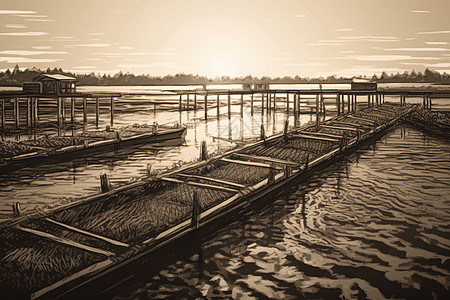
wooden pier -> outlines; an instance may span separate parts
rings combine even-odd
[[[378,106],[372,106],[371,98],[368,107],[345,112],[336,117],[309,127],[288,127],[287,121],[283,133],[266,138],[262,131],[262,140],[209,159],[202,146],[202,161],[155,177],[146,178],[138,182],[112,190],[107,189],[101,194],[83,199],[52,210],[33,215],[18,217],[0,226],[0,234],[2,246],[0,265],[2,277],[0,288],[10,295],[23,295],[33,298],[51,298],[64,296],[114,271],[118,271],[128,264],[192,232],[201,233],[210,229],[213,224],[223,224],[231,213],[250,207],[253,202],[265,198],[290,184],[298,183],[316,171],[340,159],[370,140],[378,136],[416,108],[403,102],[397,105],[384,103],[378,98]],[[25,255],[13,255],[12,251],[23,253]],[[275,99],[267,94],[263,99]],[[22,270],[17,275],[13,270]],[[318,95],[316,103],[321,103]]]

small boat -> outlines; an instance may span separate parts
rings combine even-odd
[[[11,146],[20,146],[25,153],[7,157],[0,158],[0,170],[3,171],[45,162],[66,160],[74,157],[78,157],[95,152],[101,152],[121,149],[135,145],[146,143],[157,143],[174,139],[182,139],[186,136],[187,127],[177,125],[171,126],[157,126],[153,125],[145,126],[128,126],[121,130],[113,130],[109,129],[102,131],[91,131],[75,137],[46,137],[39,141],[27,141],[19,143],[13,142],[9,142]]]

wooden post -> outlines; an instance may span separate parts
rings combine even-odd
[[[289,119],[286,119],[284,123],[284,127],[283,132],[284,136],[287,136],[289,127]]]
[[[57,124],[59,128],[61,125],[61,98],[59,97],[56,98],[57,104]]]
[[[113,127],[114,123],[114,99],[112,96],[110,99],[110,108],[111,112],[109,113],[111,113],[110,118],[110,126]]]
[[[370,100],[370,95],[368,95],[368,107],[372,106],[371,105]]]
[[[3,97],[1,104],[2,108],[1,106],[2,111],[1,120],[2,129],[6,128],[5,127],[5,116],[6,118],[5,109],[5,100]]]
[[[194,190],[193,195],[192,212],[191,227],[195,229],[199,228],[198,227],[199,221],[200,208],[200,204],[198,198],[197,192],[198,191]]]
[[[273,110],[275,113],[276,109],[276,94],[274,91],[273,96]]]
[[[97,96],[96,101],[96,127],[100,126],[99,125],[99,116],[100,112],[99,103],[99,99]]]
[[[16,128],[19,128],[20,124],[20,118],[19,120],[20,115],[19,108],[19,102],[17,97],[14,97],[14,108],[15,124]]]
[[[275,173],[274,168],[272,165],[270,169],[269,167],[268,180],[267,184],[268,186],[272,185],[275,179]]]
[[[320,102],[319,98],[320,96],[318,93],[316,96],[316,131],[319,131],[319,100]]]
[[[14,217],[19,217],[21,214],[21,207],[19,202],[14,202],[12,206],[13,210],[13,213]]]
[[[87,121],[87,101],[86,97],[83,97],[83,123],[86,123]]]
[[[151,177],[152,173],[151,170],[152,172],[152,164],[150,163],[149,162],[146,166],[146,175],[147,177]]]
[[[430,95],[429,97],[429,109],[431,112],[432,108],[432,99]]]
[[[297,101],[298,95],[296,94],[294,94],[293,105],[293,112],[295,118],[297,114]]]
[[[336,99],[336,105],[338,112],[338,116],[342,115],[341,114],[341,96],[338,92]]]
[[[426,98],[424,94],[423,96],[423,107],[425,110],[425,103],[426,99],[425,101]]]
[[[208,159],[207,146],[206,141],[202,141],[201,143],[200,154],[200,160],[203,161],[207,160]]]
[[[217,99],[216,103],[217,101],[216,105],[217,107],[216,106],[217,112],[217,118],[220,118],[220,96],[221,95],[217,94]]]
[[[260,139],[265,141],[266,139],[264,124],[261,124]]]
[[[289,102],[289,93],[287,93],[286,96],[286,111],[288,115],[290,111]]]
[[[179,110],[181,113],[182,109],[182,94],[180,94],[179,97]]]
[[[194,96],[194,111],[198,110],[197,109],[197,93],[195,93]]]
[[[228,119],[231,119],[231,96],[229,91],[228,94],[227,102],[228,110]]]
[[[186,99],[187,107],[188,112],[190,109],[190,95],[188,92],[187,97],[187,101]]]
[[[205,106],[204,109],[205,110],[204,115],[204,119],[207,120],[208,116],[208,93],[206,93],[204,97],[204,103],[205,101],[204,106]]]
[[[351,101],[350,99],[351,97],[349,93],[347,96],[347,112],[350,113],[351,111],[351,107],[350,109]]]
[[[74,123],[75,113],[75,99],[73,98],[71,98],[71,123]]]
[[[253,116],[254,112],[254,94],[252,91],[251,96],[251,116]]]
[[[263,92],[261,95],[261,109],[262,109],[261,113],[263,116],[264,112],[264,107],[265,95]]]
[[[31,101],[30,97],[25,98],[27,99],[26,118],[27,116],[27,126],[29,129],[32,125],[31,116],[32,118],[31,107]]]
[[[37,127],[39,123],[39,98],[36,97],[34,100],[34,126]]]
[[[270,93],[266,93],[266,112],[269,113],[270,113],[271,96],[271,94]]]
[[[240,114],[242,118],[243,115],[244,99],[244,95],[242,92],[241,96],[240,107]]]
[[[284,165],[284,177],[285,179],[289,177],[291,175],[292,169],[290,165]]]
[[[101,193],[105,193],[111,190],[112,189],[110,181],[108,175],[105,173],[100,175],[100,183]]]
[[[357,110],[357,96],[355,93],[354,98],[354,112],[358,111]]]
[[[65,110],[65,97],[62,97],[61,100],[61,110],[62,124],[66,123],[65,122],[66,117]]]

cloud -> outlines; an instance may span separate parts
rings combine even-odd
[[[319,60],[347,60],[368,61],[391,61],[414,60],[440,60],[440,58],[436,57],[416,57],[408,55],[345,55],[347,56],[339,57],[330,57],[314,58],[312,59]]]
[[[108,43],[92,43],[90,44],[80,44],[66,45],[66,47],[91,47],[95,48],[108,47],[112,45]]]
[[[98,33],[88,33],[88,35],[93,36],[100,36],[104,35],[104,33],[100,33],[96,32]]]
[[[47,50],[52,48],[52,46],[32,46],[33,49],[42,50]]]
[[[95,69],[98,67],[94,66],[76,66],[72,68],[76,69]]]
[[[172,62],[159,62],[161,63],[145,64],[121,64],[117,65],[117,67],[122,68],[149,68],[158,67],[169,68],[173,68],[177,67],[177,64]]]
[[[439,68],[450,68],[450,63],[437,63],[433,64],[427,64],[428,67]]]
[[[449,43],[445,42],[425,42],[425,44],[432,45],[445,45]]]
[[[304,18],[307,16],[303,14],[299,14],[299,15],[294,16],[297,18]]]
[[[7,28],[22,29],[29,28],[25,25],[21,24],[6,24],[5,27]]]
[[[446,34],[450,33],[450,30],[447,30],[443,31],[439,31],[423,32],[417,32],[417,34],[425,35],[436,34]]]
[[[7,32],[5,33],[0,33],[0,35],[5,36],[40,36],[50,34],[46,32]]]
[[[25,19],[26,21],[37,22],[52,22],[56,20],[51,19]]]
[[[341,43],[332,43],[320,42],[318,43],[308,43],[309,46],[341,46],[345,44]]]
[[[62,60],[60,59],[47,59],[49,58],[44,59],[40,58],[38,59],[22,57],[0,57],[0,62],[13,63],[50,63],[58,61]]]
[[[336,28],[338,29],[333,29],[333,31],[338,32],[351,32],[355,30],[352,28]]]
[[[311,67],[326,66],[329,64],[325,63],[317,63],[311,62],[313,63],[287,63],[283,65],[288,66],[292,66],[307,67]]]
[[[390,48],[388,49],[384,49],[382,50],[391,51],[413,51],[430,52],[449,51],[450,51],[450,49],[442,48]]]
[[[132,50],[135,48],[133,47],[126,46],[123,46],[119,47],[119,49],[124,50]]]
[[[11,55],[29,56],[32,55],[38,55],[57,54],[67,54],[67,52],[57,51],[36,51],[18,50],[7,50],[5,51],[0,51],[0,54]]]
[[[0,14],[7,15],[25,14],[34,14],[37,12],[33,11],[29,11],[13,10],[0,10]]]
[[[385,36],[348,36],[346,37],[338,37],[338,39],[346,40],[359,41],[382,42],[394,42],[399,41],[399,38],[397,37]]]
[[[431,11],[423,10],[410,10],[411,13],[431,13]]]
[[[89,58],[86,60],[93,61],[101,61],[104,59],[98,58]]]
[[[350,50],[343,50],[339,52],[344,54],[347,53],[350,54],[348,53],[353,53],[356,51]]]
[[[179,53],[171,52],[120,52],[116,53],[106,52],[101,52],[99,53],[93,53],[96,55],[115,56],[119,57],[122,56],[169,56],[176,55]]]

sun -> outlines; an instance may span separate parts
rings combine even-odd
[[[233,56],[230,55],[226,53],[216,53],[212,58],[209,63],[209,75],[213,77],[228,76],[232,76],[236,75],[236,61]]]

